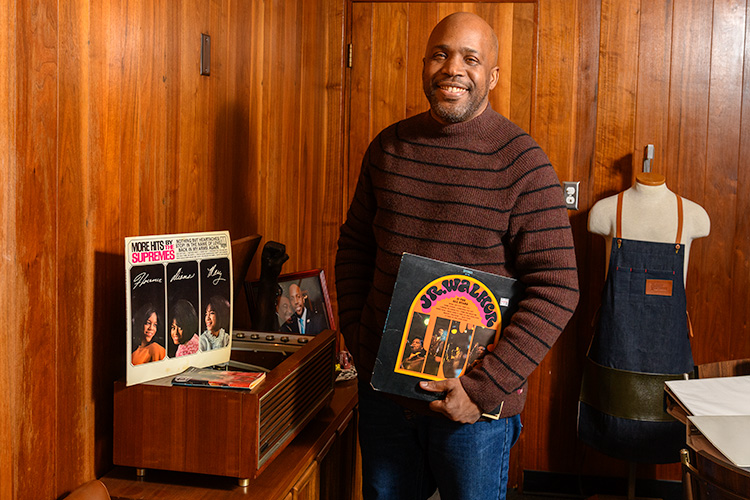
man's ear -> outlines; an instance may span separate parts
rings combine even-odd
[[[490,79],[489,90],[493,90],[498,82],[499,80],[499,68],[500,67],[496,66],[491,70],[490,75]]]

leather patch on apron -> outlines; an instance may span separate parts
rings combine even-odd
[[[668,280],[646,279],[646,295],[672,296],[673,281]]]

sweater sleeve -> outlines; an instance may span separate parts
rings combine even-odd
[[[356,360],[359,351],[357,335],[362,314],[372,283],[375,264],[376,245],[373,227],[376,205],[368,168],[369,152],[363,158],[361,172],[345,222],[341,227],[335,263],[335,281],[339,313],[339,327],[348,348]]]
[[[520,395],[530,374],[535,370],[561,333],[570,319],[578,302],[578,279],[573,241],[562,189],[556,174],[544,155],[540,152],[539,167],[528,170],[518,181],[518,194],[512,207],[506,239],[506,257],[516,277],[526,285],[525,295],[519,303],[519,307],[504,330],[503,335],[493,351],[486,354],[481,364],[461,378],[462,385],[472,400],[484,411],[491,411],[504,401]]]

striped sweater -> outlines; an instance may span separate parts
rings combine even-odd
[[[526,284],[526,293],[494,351],[486,355],[480,365],[459,379],[468,395],[485,413],[503,404],[503,418],[522,412],[526,397],[526,381],[559,336],[572,315],[578,299],[578,279],[571,231],[560,183],[546,155],[529,135],[489,107],[480,116],[467,122],[442,125],[426,112],[389,126],[372,141],[364,157],[357,187],[339,238],[335,270],[341,332],[357,366],[360,377],[368,381],[374,365],[402,253],[408,252],[518,279]]]

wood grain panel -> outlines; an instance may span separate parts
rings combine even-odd
[[[406,4],[392,3],[374,4],[372,35],[372,62],[373,74],[372,101],[373,113],[371,118],[373,131],[377,133],[405,116],[407,106],[406,101],[407,76],[406,59],[406,34],[408,29],[407,10]]]
[[[574,366],[581,366],[591,338],[591,322],[599,305],[600,298],[599,294],[604,278],[604,245],[600,238],[593,241],[587,229],[587,211],[594,203],[593,193],[595,164],[595,136],[597,117],[597,97],[599,38],[600,3],[596,0],[579,0],[576,6],[578,11],[577,38],[580,42],[577,52],[577,71],[575,100],[576,104],[574,130],[571,140],[575,145],[573,164],[568,180],[580,180],[579,211],[569,211],[570,215],[579,270],[579,288],[581,293],[577,310],[568,328],[568,332],[581,332],[576,335],[566,334],[575,338],[570,345],[574,356],[571,362]],[[566,414],[570,414],[571,410],[565,409]],[[572,400],[577,401],[577,395]]]
[[[343,2],[328,1],[315,3],[299,2],[269,2],[261,9],[250,11],[254,42],[263,40],[260,60],[252,65],[251,107],[249,111],[251,147],[248,151],[252,171],[244,177],[244,187],[255,195],[251,217],[257,221],[257,232],[267,240],[285,243],[290,259],[284,266],[284,273],[322,266],[330,276],[334,252],[328,247],[336,240],[342,202],[331,197],[331,193],[341,193],[344,176],[340,168],[342,140],[343,24]]]
[[[405,116],[412,116],[428,110],[429,104],[425,97],[422,82],[423,61],[425,54],[426,43],[433,28],[439,22],[441,14],[438,10],[441,4],[431,3],[412,3],[407,5],[409,22],[406,45],[408,59],[406,63],[407,78],[406,91],[406,111]]]
[[[351,35],[352,57],[352,64],[353,68],[350,72],[349,107],[349,128],[347,136],[349,142],[346,172],[347,178],[342,221],[353,196],[361,167],[361,162],[371,138],[374,134],[370,118],[372,110],[370,97],[371,93],[372,71],[372,65],[370,55],[372,48],[371,40],[372,32],[373,5],[369,3],[353,3],[352,8]]]
[[[731,320],[726,331],[731,332],[730,348],[731,358],[742,358],[735,353],[750,353],[750,347],[750,287],[750,249],[747,244],[750,233],[750,166],[750,43],[750,23],[746,23],[745,32],[742,99],[742,120],[740,124],[740,145],[737,169],[737,207],[732,249],[732,273]],[[720,213],[713,217],[723,217]],[[723,359],[726,353],[722,353]]]
[[[14,472],[12,493],[19,498],[53,498],[56,491],[54,480],[42,483],[24,471],[34,471],[37,476],[54,478],[58,459],[62,458],[55,445],[45,454],[39,453],[56,441],[56,412],[58,400],[56,346],[58,330],[54,315],[56,310],[56,256],[53,250],[57,244],[56,211],[58,197],[56,177],[58,159],[57,134],[58,34],[57,1],[37,1],[16,4],[14,32],[16,45],[11,108],[15,111],[14,153],[13,170],[4,169],[15,184],[9,205],[7,243],[4,265],[9,265],[12,273],[11,281],[2,283],[13,309],[20,311],[13,324],[13,340],[8,343],[8,369],[11,412],[11,427],[0,432],[9,433]]]
[[[96,184],[97,179],[91,163],[90,127],[96,128],[98,124],[96,117],[90,117],[91,67],[86,48],[90,35],[87,4],[83,1],[61,3],[59,13],[59,32],[71,34],[59,39],[58,103],[60,111],[58,126],[59,155],[55,183],[60,200],[66,200],[57,209],[60,234],[57,244],[57,254],[61,263],[77,262],[77,265],[61,265],[57,271],[57,279],[70,285],[54,300],[58,303],[57,325],[86,325],[93,315],[94,275],[94,259],[86,257],[92,254],[94,233],[86,230],[86,226],[96,214],[95,204],[96,191],[88,187]],[[84,391],[79,389],[57,392],[56,427],[69,430],[63,434],[57,433],[56,453],[61,457],[68,457],[56,464],[57,487],[67,491],[78,486],[75,478],[93,476],[94,435],[88,431],[94,427],[94,414],[86,412],[91,396]],[[87,328],[60,328],[57,343],[64,346],[70,341],[76,348],[57,348],[56,362],[69,369],[56,371],[57,387],[92,387],[93,339]]]
[[[568,2],[542,1],[538,5],[538,38],[535,56],[536,64],[530,121],[530,134],[548,155],[560,178],[570,179],[568,172],[572,165],[572,140],[574,119],[575,64],[576,38],[569,35],[577,23],[576,19],[577,11],[574,3]],[[554,412],[565,392],[565,387],[571,388],[572,384],[565,384],[558,371],[562,358],[569,349],[564,345],[573,338],[563,333],[557,343],[529,379],[527,404],[522,417],[525,427],[518,445],[516,461],[511,462],[511,484],[522,484],[524,469],[539,470],[549,470],[549,462],[560,458],[552,450],[572,445],[568,435],[565,444],[552,444],[562,438],[559,427],[571,428],[570,412]],[[569,373],[571,380],[575,377],[574,373]]]
[[[663,104],[669,101],[671,60],[673,0],[657,0],[650,2],[641,2],[640,29],[638,57],[635,135],[633,161],[633,181],[638,172],[642,172],[644,147],[653,143],[655,151],[654,158],[651,162],[651,171],[664,174],[666,163],[668,108]]]
[[[700,0],[681,0],[673,15],[672,68],[670,78],[669,127],[665,174],[672,190],[687,198],[700,204],[705,178],[705,163],[706,137],[710,80],[711,35],[713,14],[711,4]]]
[[[705,172],[701,175],[691,174],[689,184],[697,184],[694,189],[683,188],[688,193],[698,191],[694,200],[703,206],[711,218],[711,235],[696,245],[696,252],[691,252],[692,269],[701,275],[699,285],[693,290],[693,274],[688,276],[689,310],[694,320],[695,337],[692,342],[696,351],[696,364],[723,359],[731,359],[733,334],[718,339],[711,334],[724,327],[726,313],[710,304],[732,304],[732,289],[722,284],[732,282],[733,251],[737,213],[737,177],[740,166],[739,161],[745,34],[746,17],[744,0],[718,0],[714,2],[712,28],[707,133],[706,131]]]
[[[89,440],[94,439],[93,457],[83,454],[87,461],[69,475],[60,473],[61,480],[72,487],[93,476],[98,477],[107,471],[111,463],[112,451],[112,440],[107,431],[112,428],[112,406],[99,404],[112,399],[112,381],[121,375],[125,360],[122,338],[112,333],[125,323],[125,287],[112,286],[123,278],[124,260],[122,256],[124,222],[133,220],[131,211],[124,212],[120,197],[125,168],[121,166],[122,148],[121,134],[123,129],[121,90],[122,74],[118,66],[123,53],[114,43],[125,38],[124,24],[119,22],[121,11],[111,2],[98,2],[85,8],[80,15],[89,17],[87,45],[90,49],[87,70],[89,75],[88,108],[87,115],[81,118],[88,120],[87,150],[84,155],[93,193],[90,201],[86,227],[90,228],[86,255],[93,259],[93,283],[89,284],[87,300],[92,301],[91,328],[82,330],[88,333],[82,343],[87,347],[86,353],[90,358],[82,372],[74,374],[85,382],[73,380],[64,387],[80,387],[86,418],[81,421]],[[74,309],[77,305],[66,300],[65,287],[60,287],[58,297],[66,308]],[[66,247],[65,251],[73,261],[77,258],[73,247]],[[69,488],[58,487],[59,492]]]
[[[3,258],[0,264],[0,301],[5,304],[9,304],[15,290],[20,289],[23,284],[17,273],[17,265],[7,258],[15,246],[15,225],[16,183],[11,181],[16,177],[18,166],[16,159],[16,142],[17,105],[15,95],[17,76],[16,65],[11,63],[12,54],[18,54],[16,33],[18,28],[15,8],[8,1],[0,6],[0,46],[8,49],[0,51],[0,65],[7,70],[0,72],[0,241],[2,245]],[[0,498],[7,499],[12,498],[14,487],[14,478],[16,474],[14,432],[16,400],[18,392],[12,389],[0,392]],[[15,348],[0,350],[0,386],[11,388],[15,386],[17,359],[15,355]],[[7,319],[12,324],[21,324],[25,319],[26,313],[22,307],[12,307],[7,312]]]
[[[299,251],[301,267],[310,268],[322,267],[332,277],[340,215],[343,210],[343,201],[340,196],[331,196],[331,193],[341,193],[344,179],[341,167],[343,160],[342,148],[344,143],[342,129],[344,67],[343,62],[343,5],[331,2],[321,6],[304,1],[303,19],[312,21],[303,24],[302,46],[304,50],[301,69],[301,93],[305,111],[301,117],[302,145],[301,167],[308,178],[308,185],[312,186],[305,206],[310,218],[310,223],[303,227],[302,241],[306,243]],[[326,41],[321,52],[321,39]]]
[[[298,269],[298,262],[302,255],[294,250],[301,247],[302,243],[298,229],[308,223],[300,206],[305,204],[309,189],[305,184],[299,160],[301,152],[300,134],[301,98],[298,79],[300,64],[300,33],[301,14],[298,10],[301,6],[300,2],[276,2],[270,10],[272,22],[275,30],[275,39],[270,47],[266,47],[266,55],[271,47],[272,64],[279,66],[272,69],[271,78],[277,83],[270,88],[270,103],[277,103],[278,113],[271,122],[271,128],[264,135],[268,137],[278,137],[279,141],[271,141],[272,157],[277,161],[266,166],[271,170],[279,168],[288,188],[279,190],[269,189],[268,194],[274,193],[279,211],[283,216],[279,221],[278,239],[286,244],[290,259],[287,265],[287,270]],[[298,78],[289,78],[293,73]]]
[[[492,105],[495,110],[504,116],[511,118],[512,98],[512,87],[514,72],[515,48],[524,51],[519,59],[529,60],[531,46],[522,43],[514,46],[514,5],[510,3],[492,5],[484,4],[478,4],[475,12],[486,20],[493,26],[498,38],[498,66],[504,69],[499,72],[498,83],[492,92],[493,98]],[[529,82],[533,74],[532,66],[528,65],[522,72]],[[525,41],[529,45],[533,40],[533,32],[528,32]],[[525,100],[521,97],[520,101]]]
[[[231,220],[231,234],[234,239],[257,233],[261,187],[258,182],[251,182],[250,179],[257,179],[261,148],[258,128],[262,122],[262,88],[257,83],[261,71],[263,58],[255,55],[262,54],[264,41],[261,30],[262,20],[261,3],[234,0],[229,3],[229,14],[227,22],[226,67],[227,90],[226,101],[217,105],[223,106],[224,123],[217,126],[216,138],[222,137],[224,152],[216,150],[217,164],[221,166],[222,176],[227,184],[224,188],[232,195],[226,199],[230,203],[224,207],[227,220]]]
[[[536,19],[535,6],[531,4],[518,4],[513,6],[512,45],[509,50],[513,55],[510,74],[511,74],[509,110],[508,118],[527,132],[531,131],[530,124],[531,115],[534,72],[528,70],[535,67],[535,46],[536,38],[535,33]]]
[[[666,175],[668,184],[673,191],[701,205],[705,205],[705,187],[707,172],[707,146],[711,72],[711,44],[713,17],[714,13],[711,5],[704,2],[682,1],[674,11],[672,60],[673,68],[670,76],[669,125]],[[711,265],[725,257],[719,254],[704,253],[704,247],[713,245],[714,229],[712,235],[692,245],[686,284],[688,307],[696,336],[691,340],[694,360],[698,363],[720,360],[713,358],[711,343],[724,341],[711,338],[712,332],[706,329],[709,310],[701,305],[705,289],[710,286],[712,270],[704,267],[706,258],[710,255]],[[706,206],[710,219],[716,217]]]
[[[602,4],[601,46],[599,82],[598,117],[596,140],[597,149],[595,177],[600,181],[595,188],[595,193],[606,195],[622,190],[632,184],[629,180],[632,170],[635,115],[635,96],[637,87],[638,11],[641,0],[611,1],[604,0]]]
[[[531,135],[548,155],[559,176],[565,178],[571,163],[571,125],[573,117],[573,93],[575,77],[575,39],[570,35],[572,27],[576,26],[576,9],[574,3],[549,1],[539,1],[538,10],[538,44],[536,54],[536,67],[535,88],[531,121]]]

